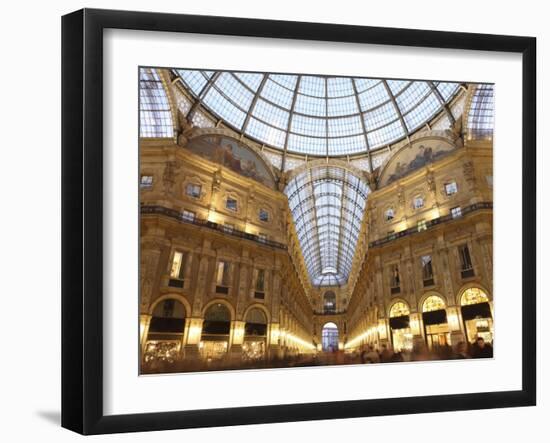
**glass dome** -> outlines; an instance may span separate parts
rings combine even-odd
[[[341,156],[362,153],[388,145],[406,137],[427,123],[443,110],[459,91],[459,83],[319,76],[188,70],[179,69],[174,71],[182,80],[183,84],[201,105],[240,133],[271,147],[289,152],[317,156]]]

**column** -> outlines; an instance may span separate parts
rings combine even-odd
[[[231,322],[230,331],[230,343],[229,354],[231,359],[240,360],[242,359],[242,347],[244,340],[245,326],[245,322],[240,320],[235,320]]]
[[[273,322],[269,324],[268,339],[268,344],[267,355],[269,359],[282,358],[282,352],[280,344],[280,333],[281,331],[279,323],[273,323]]]
[[[455,306],[451,306],[446,308],[447,315],[447,319],[450,331],[451,339],[451,346],[456,346],[460,342],[465,340],[465,334],[462,327],[462,317],[459,308]]]
[[[160,279],[161,272],[160,265],[160,259],[163,247],[168,243],[164,239],[156,238],[151,238],[147,239],[143,239],[141,244],[140,271],[140,312],[148,312],[152,298],[158,290],[158,286]]]
[[[201,339],[202,329],[203,324],[204,320],[201,318],[195,318],[187,318],[186,321],[184,335],[184,354],[186,359],[190,359],[199,358],[200,354],[200,349],[199,348]]]
[[[409,316],[410,326],[411,332],[413,335],[413,347],[415,350],[421,348],[425,346],[425,340],[423,336],[423,328],[422,315],[417,312],[412,313],[412,311]]]
[[[145,345],[146,345],[149,328],[152,316],[153,315],[147,314],[140,314],[140,342],[142,355],[142,357],[145,350]]]

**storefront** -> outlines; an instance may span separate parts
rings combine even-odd
[[[430,351],[436,352],[451,345],[450,329],[448,324],[445,303],[442,298],[436,295],[432,295],[425,300],[422,306],[422,313],[426,342]]]
[[[389,321],[391,333],[391,337],[393,350],[397,352],[406,351],[411,351],[413,348],[413,336],[410,327],[410,311],[408,305],[403,302],[397,302],[392,305],[389,314],[390,319]]]
[[[199,346],[202,357],[207,360],[214,360],[224,358],[227,354],[229,346],[230,329],[231,315],[227,307],[221,303],[216,303],[209,307],[205,313],[201,339]]]
[[[243,348],[243,360],[259,360],[265,358],[267,345],[267,319],[265,314],[260,308],[252,308],[247,314],[245,320],[245,330]]]
[[[493,343],[493,334],[494,332],[492,315],[488,297],[486,293],[479,288],[469,288],[462,293],[460,300],[462,317],[466,334],[467,340],[471,343],[479,337],[483,338],[487,343]]]
[[[153,311],[144,352],[144,360],[147,364],[153,361],[159,361],[172,363],[179,357],[180,353],[185,325],[185,308],[180,302],[174,299],[167,299],[158,303],[155,307]]]

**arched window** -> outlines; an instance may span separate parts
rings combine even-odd
[[[409,315],[410,313],[409,307],[403,302],[395,302],[390,309],[390,318],[394,318]]]
[[[265,314],[262,309],[257,308],[253,308],[247,313],[245,321],[245,336],[267,336],[267,319]]]
[[[460,297],[461,311],[467,337],[468,341],[472,342],[478,337],[482,338],[487,342],[491,343],[493,339],[493,325],[492,314],[488,296],[481,288],[473,287],[465,290]]]
[[[460,300],[461,306],[471,305],[475,304],[484,303],[489,301],[488,297],[484,291],[479,288],[469,288],[464,291],[462,295]]]
[[[178,358],[185,326],[185,308],[183,304],[177,300],[169,298],[161,301],[154,307],[147,337],[147,343],[143,357],[145,362],[149,362],[157,360],[172,363]]]
[[[215,335],[228,335],[230,331],[230,326],[231,316],[227,307],[221,303],[216,303],[209,307],[205,313],[202,335],[208,334]]]
[[[322,331],[322,347],[323,351],[328,352],[333,352],[338,350],[338,337],[339,337],[337,324],[330,322],[324,325]]]
[[[336,311],[336,296],[334,292],[332,291],[327,291],[324,295],[324,312],[327,313],[335,313]]]
[[[410,311],[409,307],[405,302],[397,301],[391,306],[389,314],[390,318],[389,324],[390,324],[392,344],[395,351],[400,352],[404,350],[412,350],[413,345],[412,334],[410,328],[410,321],[409,317]]]
[[[158,303],[154,308],[149,329],[149,333],[173,333],[182,334],[184,330],[185,318],[185,306],[177,300],[169,298]]]
[[[422,312],[429,312],[446,309],[445,308],[445,303],[441,297],[434,295],[427,297],[422,306]]]

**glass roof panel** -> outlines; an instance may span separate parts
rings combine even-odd
[[[357,115],[359,112],[356,97],[354,95],[350,96],[337,98],[329,98],[327,101],[327,108],[328,116],[336,116]]]
[[[276,82],[271,79],[268,79],[265,84],[261,92],[261,97],[262,97],[269,101],[286,109],[290,109],[293,97],[293,92]]]
[[[430,92],[430,86],[425,82],[419,82],[415,81],[409,86],[400,93],[396,98],[397,104],[402,114],[406,114],[417,105],[419,101],[423,100],[426,94]]]
[[[440,107],[440,102],[436,97],[434,93],[430,93],[427,97],[412,110],[404,116],[405,122],[409,131],[412,131],[421,126],[427,121],[428,121],[430,116]]]
[[[368,186],[360,179],[345,169],[334,167],[317,167],[303,172],[291,180],[285,190],[287,196],[306,265],[313,286],[328,286],[345,284],[349,276],[369,190]]]
[[[184,85],[199,104],[203,111],[216,119],[222,119],[238,131],[264,144],[292,153],[319,156],[341,156],[364,153],[400,140],[433,119],[443,111],[442,101],[448,104],[459,92],[458,83],[376,79],[305,75],[298,75],[203,71],[178,69],[174,71],[181,77]],[[194,121],[201,110],[191,106]],[[435,87],[441,96],[442,100],[432,92]],[[403,128],[402,118],[407,128]]]
[[[303,76],[302,75],[298,92],[301,94],[307,95],[320,98],[326,98],[326,80],[324,77],[316,76]]]
[[[360,117],[357,115],[349,117],[337,118],[328,119],[328,137],[343,137],[353,135],[358,135],[363,133]]]
[[[371,88],[366,90],[362,93],[358,93],[359,100],[362,111],[366,111],[374,108],[377,106],[390,100],[390,98],[385,87],[381,81],[378,84]]]
[[[493,133],[494,117],[494,85],[490,84],[481,84],[477,86],[472,98],[467,121],[467,126],[471,136],[476,137],[492,137]]]
[[[236,128],[240,128],[244,121],[246,115],[242,110],[237,107],[223,95],[219,92],[217,88],[210,88],[206,94],[204,99],[204,103],[211,108],[217,110],[217,114]]]
[[[352,96],[355,94],[352,83],[352,79],[346,78],[331,77],[327,79],[327,96],[330,98],[336,98]]]
[[[140,87],[140,137],[174,137],[172,117],[169,102],[160,78],[155,70],[150,68],[140,68],[140,77],[139,81]]]
[[[395,96],[399,94],[405,88],[411,83],[410,81],[392,80],[387,80],[387,83],[393,95]]]
[[[457,83],[440,82],[437,84],[437,88],[442,97],[445,101],[447,101],[455,95],[459,86]]]
[[[269,103],[262,99],[258,99],[254,108],[252,115],[263,121],[275,126],[280,129],[286,130],[288,123],[289,116],[289,112],[284,110]]]
[[[307,115],[326,117],[327,113],[326,108],[326,98],[320,98],[314,97],[307,95],[301,94],[299,93],[296,99],[295,112]]]
[[[235,76],[242,82],[252,90],[256,92],[263,78],[263,74],[249,73],[235,73]]]

